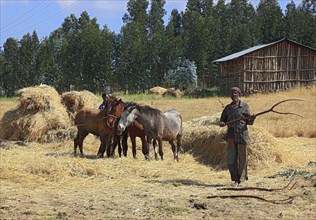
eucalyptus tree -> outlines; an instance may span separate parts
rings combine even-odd
[[[114,83],[115,81],[113,70],[114,64],[114,55],[115,33],[111,31],[110,30],[107,26],[108,25],[104,25],[99,37],[99,42],[100,46],[97,50],[97,53],[96,58],[94,63],[95,67],[95,71],[97,71],[96,78],[95,78],[97,89],[98,92],[104,91],[106,87]]]
[[[93,92],[96,92],[98,86],[98,78],[100,81],[102,71],[101,68],[102,66],[100,65],[104,60],[101,59],[102,55],[102,51],[100,51],[101,46],[99,25],[97,23],[96,18],[90,19],[90,17],[85,10],[80,16],[78,20],[78,32],[75,38],[74,44],[75,42],[74,48],[76,52],[76,62],[77,70],[76,75],[77,83],[76,87],[83,89],[89,90]]]
[[[269,43],[280,39],[284,37],[285,35],[284,30],[284,26],[283,15],[282,10],[277,0],[260,0],[257,9],[256,22],[256,26],[259,27],[260,36],[259,37],[261,43]]]
[[[7,72],[8,62],[5,60],[4,55],[2,50],[0,50],[0,97],[4,96],[6,95],[5,86],[4,88],[5,84],[5,75],[3,75]]]
[[[79,24],[79,29],[80,31],[76,37],[77,49],[80,54],[78,58],[78,64],[80,67],[78,72],[79,82],[77,86],[83,89],[89,90],[93,92],[97,92],[102,86],[100,82],[105,78],[108,73],[106,67],[110,68],[111,63],[110,58],[110,52],[107,47],[107,35],[106,35],[109,31],[106,26],[103,32],[103,41],[101,41],[101,33],[99,29],[99,26],[96,21],[96,18],[91,19],[86,12],[83,12],[78,20]],[[108,60],[104,57],[105,53],[108,57]],[[102,51],[103,48],[106,51]],[[111,50],[111,45],[109,49]]]
[[[306,20],[306,22],[304,23],[307,29],[306,28],[306,32],[302,40],[302,43],[313,47],[316,48],[316,0],[303,0],[302,3],[302,8],[304,11],[306,16],[304,17]]]
[[[205,28],[206,24],[205,13],[205,0],[188,0],[183,18],[183,30],[182,34],[183,36],[185,48],[185,58],[191,61],[194,61],[197,67],[197,74],[199,79],[204,79],[207,70],[206,66],[207,66],[207,57],[208,50],[207,46],[210,39],[209,36],[209,30]],[[202,83],[204,81],[199,81]]]
[[[229,38],[228,37],[230,32],[229,27],[228,7],[225,3],[225,0],[218,0],[217,4],[213,6],[212,11],[212,17],[207,18],[209,19],[208,24],[210,24],[212,29],[212,32],[211,41],[213,45],[211,48],[211,52],[214,53],[212,57],[216,59],[227,55],[231,53],[230,49],[231,47],[231,43]]]
[[[65,18],[64,21],[59,29],[59,40],[61,41],[61,45],[60,52],[58,58],[60,61],[61,70],[62,74],[62,78],[60,88],[61,91],[69,91],[71,85],[79,85],[80,81],[80,77],[77,77],[81,67],[78,63],[80,59],[80,52],[77,45],[77,36],[79,32],[79,26],[77,18],[74,14],[69,15],[71,16]]]
[[[120,71],[118,74],[119,79],[125,79],[119,82],[121,87],[125,90],[135,92],[140,90],[144,90],[149,87],[146,83],[150,80],[150,74],[148,66],[148,30],[147,25],[148,17],[147,10],[149,3],[147,0],[130,0],[127,4],[127,12],[123,17],[123,25],[120,32],[121,40],[121,55],[120,59],[121,65]]]
[[[17,82],[20,88],[26,87],[29,86],[33,86],[37,83],[34,82],[34,78],[36,77],[36,58],[39,46],[39,42],[38,37],[36,32],[34,31],[32,35],[28,34],[30,33],[25,34],[19,42],[18,55],[18,66],[17,71],[19,75]]]
[[[302,2],[302,6],[300,7],[303,11],[304,12],[302,16],[304,21],[305,21],[303,25],[302,23],[302,27],[304,25],[305,32],[304,33],[302,37],[300,42],[306,45],[316,48],[316,0],[303,0]]]
[[[228,4],[229,24],[229,35],[225,37],[227,37],[231,43],[230,48],[231,53],[237,52],[248,48],[252,46],[257,43],[256,40],[259,31],[254,23],[255,15],[255,10],[251,3],[248,3],[248,0],[233,0]]]
[[[112,61],[112,83],[115,87],[119,87],[125,89],[125,86],[123,85],[127,85],[128,79],[127,81],[127,77],[124,77],[124,72],[122,59],[123,55],[122,44],[122,38],[121,34],[114,34],[113,39],[113,47],[111,55]]]
[[[19,81],[20,76],[19,75],[18,71],[19,65],[19,49],[18,42],[16,39],[12,38],[8,38],[5,42],[3,48],[4,49],[2,55],[4,59],[4,60],[1,64],[1,77],[2,85],[1,85],[7,96],[12,96],[14,95],[16,90],[20,88]]]
[[[183,39],[181,34],[182,28],[182,16],[178,11],[177,9],[173,9],[167,25],[166,28],[166,40],[165,44],[168,49],[166,54],[165,61],[166,70],[175,69],[179,66],[180,66],[181,61],[184,57],[184,46]]]
[[[65,91],[69,90],[71,85],[78,90],[89,90],[93,92],[100,92],[111,81],[112,73],[111,63],[112,43],[113,34],[106,25],[101,31],[96,18],[91,19],[88,13],[85,11],[80,14],[78,20],[74,14],[72,14],[65,19],[61,27],[58,31],[58,37],[62,46],[57,56],[58,64],[60,65],[62,74],[62,81],[61,90]]]
[[[316,16],[315,12],[316,6],[316,0],[313,1],[303,1],[297,8],[293,0],[288,4],[287,4],[285,12],[285,17],[286,37],[301,43],[312,47],[316,47]]]
[[[41,42],[36,61],[37,74],[34,80],[35,80],[37,84],[44,83],[52,86],[58,90],[62,92],[63,76],[61,69],[61,62],[60,58],[61,46],[62,43],[59,37],[60,33],[59,32],[59,28],[51,33],[49,37],[44,38]]]
[[[166,71],[166,66],[168,49],[166,46],[166,33],[164,27],[164,22],[163,18],[166,13],[164,6],[166,2],[165,0],[151,0],[150,8],[148,16],[148,64],[149,80],[146,84],[149,88],[155,86],[162,85],[164,75]]]
[[[38,74],[37,63],[37,59],[40,47],[40,42],[36,31],[34,30],[31,36],[31,56],[31,62],[30,64],[31,66],[29,82],[32,85],[37,85],[38,83],[36,80],[37,77],[39,73]]]
[[[294,1],[292,0],[291,2],[286,5],[285,16],[285,23],[286,37],[293,40],[298,41],[300,33],[298,31],[299,29],[298,24],[299,26],[297,19],[300,17]]]
[[[221,33],[222,32],[221,28],[223,28],[221,25],[221,19],[216,13],[216,5],[214,5],[213,0],[208,0],[205,4],[205,27],[207,35],[207,39],[205,43],[205,47],[207,48],[206,61],[204,78],[200,80],[204,81],[207,87],[208,86],[215,86],[217,74],[216,67],[212,62],[214,60],[223,54],[220,48],[223,46],[219,44],[221,39],[225,38],[227,36],[222,36]],[[224,7],[225,7],[224,1],[223,3]]]

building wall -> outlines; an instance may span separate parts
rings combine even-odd
[[[234,60],[220,63],[219,67],[220,75],[220,84],[223,91],[228,91],[231,86],[239,86],[245,94],[253,91],[270,92],[281,90],[304,85],[313,85],[316,81],[316,51],[314,50],[286,40],[276,44],[266,47],[245,55]]]

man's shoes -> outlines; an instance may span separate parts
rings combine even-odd
[[[231,186],[236,187],[242,187],[245,185],[241,182],[234,181],[236,182],[232,182],[231,185]]]
[[[238,182],[233,182],[232,181],[231,186],[236,187],[238,186]]]

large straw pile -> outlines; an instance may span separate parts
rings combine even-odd
[[[179,89],[169,88],[168,89],[161,87],[158,86],[156,87],[151,88],[148,92],[148,94],[163,96],[165,97],[166,96],[170,96],[174,97],[179,98],[183,96],[182,92]]]
[[[72,120],[73,121],[75,116],[79,110],[83,108],[83,107],[88,108],[97,108],[100,103],[99,99],[92,93],[88,91],[84,90],[85,91],[74,91],[66,92],[61,95],[62,103],[66,106],[69,116]]]
[[[226,168],[226,155],[227,143],[223,138],[226,132],[226,128],[222,128],[218,126],[220,114],[219,113],[212,116],[206,116],[183,123],[183,135],[182,148],[186,151],[192,153],[200,163],[214,166],[219,169]],[[277,151],[277,146],[278,144],[274,137],[269,133],[254,125],[248,127],[252,143],[248,146],[249,164],[252,168],[257,168],[264,164],[278,163],[282,162],[281,156]]]
[[[179,89],[169,88],[163,93],[164,98],[166,96],[170,96],[178,98],[180,98],[184,95],[182,93]]]
[[[11,140],[31,141],[44,142],[53,141],[56,139],[65,138],[73,136],[74,130],[70,130],[71,122],[65,108],[61,103],[61,99],[57,91],[52,87],[44,85],[33,87],[28,87],[17,91],[20,103],[16,109],[6,112],[1,120],[0,125],[1,131],[0,138]]]
[[[149,88],[148,94],[159,95],[161,96],[162,95],[167,91],[167,89],[159,86],[155,87],[154,87],[150,89]]]

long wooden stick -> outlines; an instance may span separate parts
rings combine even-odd
[[[224,107],[225,109],[225,105],[224,105],[222,101],[221,103],[221,101],[218,97],[218,100],[220,103],[223,109]]]
[[[272,188],[268,189],[270,188],[253,187],[239,187],[241,188],[235,187],[227,187],[219,188],[216,190],[224,190],[241,191],[251,190],[266,191],[270,191],[268,192],[275,191],[280,191],[285,189],[292,183],[293,179],[287,184],[287,185],[281,188]],[[296,185],[296,181],[288,190],[289,191]]]
[[[261,200],[267,202],[275,204],[285,204],[290,203],[296,198],[294,197],[288,197],[287,199],[277,200],[269,200],[262,197],[257,196],[253,195],[217,195],[213,196],[207,196],[207,199],[218,198],[225,198],[253,198]]]
[[[257,116],[262,115],[267,113],[272,112],[279,114],[291,115],[295,115],[303,118],[304,117],[300,115],[295,113],[287,112],[283,112],[275,111],[274,108],[280,104],[285,102],[292,101],[305,101],[301,99],[287,99],[282,101],[281,101],[272,106],[270,109],[263,111],[248,117],[243,117],[233,120],[230,121],[225,123],[225,125],[228,125],[241,120],[246,120],[254,116],[256,117]]]

